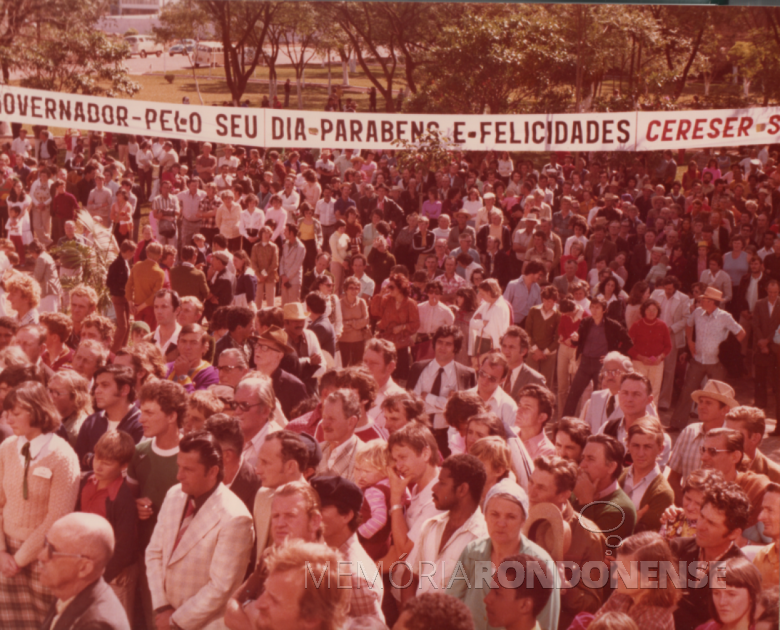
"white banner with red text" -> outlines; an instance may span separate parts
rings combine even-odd
[[[644,151],[777,143],[780,132],[780,107],[754,108],[738,110],[696,110],[692,111],[506,115],[450,115],[397,113],[353,113],[203,106],[77,95],[0,85],[0,120],[27,124],[253,146],[299,148],[394,149],[396,140],[418,141],[429,130],[436,129],[464,150],[551,151]]]

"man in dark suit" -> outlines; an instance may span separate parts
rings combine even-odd
[[[44,546],[37,559],[41,562],[41,582],[57,598],[41,626],[42,630],[131,630],[122,604],[112,589],[102,578],[105,568],[113,554],[115,543],[113,530],[107,520],[95,514],[85,513],[71,513],[61,518],[52,525],[47,534]]]
[[[310,313],[310,322],[307,327],[317,336],[321,349],[327,352],[334,358],[336,351],[336,336],[335,331],[330,321],[325,315],[327,305],[323,295],[319,292],[312,292],[307,295],[305,301]]]
[[[755,370],[755,405],[768,411],[768,390],[771,382],[776,398],[776,410],[780,413],[780,389],[778,385],[778,377],[777,346],[773,341],[775,332],[780,326],[780,311],[778,299],[780,292],[780,282],[772,277],[766,284],[766,297],[757,301],[755,305],[752,318],[753,332],[753,346]]]
[[[688,563],[722,561],[738,557],[746,558],[735,542],[740,537],[748,522],[750,506],[747,496],[736,484],[723,482],[714,482],[705,492],[701,510],[700,522],[705,522],[707,526],[705,531],[697,530],[696,537],[679,537],[671,541],[672,552],[679,561]],[[702,587],[693,586],[699,582],[696,571],[691,568],[683,595],[674,614],[676,628],[694,628],[701,621],[702,611],[711,610],[711,586],[717,564],[713,564],[706,586]]]
[[[629,280],[630,286],[641,280],[645,279],[651,267],[651,252],[655,244],[656,235],[653,231],[649,230],[644,235],[643,242],[636,245],[633,250],[629,262]]]
[[[254,468],[242,459],[244,439],[238,418],[231,417],[226,414],[216,414],[205,421],[204,430],[212,434],[220,445],[223,453],[224,476],[223,481],[241,500],[252,514],[256,495],[262,484]]]
[[[448,426],[443,414],[450,392],[472,389],[476,384],[476,375],[474,370],[456,362],[455,357],[460,350],[464,340],[462,331],[456,326],[439,326],[432,338],[435,356],[432,360],[415,362],[411,367],[406,390],[413,391],[425,399],[426,411],[431,417],[434,435],[441,453],[445,458],[450,454],[448,439]]]
[[[308,293],[314,280],[326,275],[333,283],[334,279],[329,269],[331,259],[329,253],[323,252],[317,256],[314,269],[306,272],[303,276],[301,287],[301,297],[303,300]]]
[[[181,257],[182,261],[181,265],[175,267],[169,271],[170,281],[172,290],[176,291],[180,297],[191,296],[197,297],[203,303],[209,295],[209,288],[206,276],[203,272],[195,267],[197,259],[197,249],[191,245],[183,246]]]
[[[605,257],[608,265],[612,261],[617,254],[617,249],[615,244],[606,239],[606,230],[603,225],[598,225],[593,228],[593,232],[590,239],[586,245],[585,254],[586,261],[590,270],[595,266],[596,259],[601,256]]]
[[[255,315],[250,307],[232,306],[228,307],[227,321],[226,321],[228,332],[217,341],[215,347],[213,364],[218,365],[219,357],[223,351],[231,348],[240,349],[248,365],[251,361],[254,353],[251,339],[253,332]]]

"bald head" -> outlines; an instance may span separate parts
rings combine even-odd
[[[50,529],[48,535],[49,539],[53,544],[56,537],[58,543],[57,550],[66,553],[81,554],[93,560],[95,564],[95,571],[101,574],[113,555],[115,544],[113,529],[107,520],[99,515],[79,512],[75,512],[66,515],[57,520]]]

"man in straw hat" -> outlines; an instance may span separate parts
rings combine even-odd
[[[671,430],[682,430],[688,423],[690,409],[687,402],[705,377],[721,380],[725,380],[727,373],[719,358],[719,348],[721,343],[727,339],[729,332],[733,333],[741,343],[747,333],[733,318],[729,313],[719,308],[724,296],[722,292],[712,287],[708,287],[700,299],[700,306],[690,315],[686,328],[687,343],[692,355],[685,382],[680,398],[682,404],[678,405],[671,419]],[[692,337],[695,329],[696,340]]]
[[[454,213],[455,224],[451,228],[448,237],[447,245],[450,250],[455,250],[459,245],[461,236],[469,233],[472,237],[472,242],[476,242],[476,233],[473,227],[467,224],[471,216],[468,211],[463,208]]]
[[[322,348],[315,332],[306,327],[307,319],[307,310],[302,302],[291,302],[284,305],[283,309],[284,323],[284,330],[287,334],[287,342],[297,356],[300,362],[300,378],[308,387],[313,376],[318,370],[323,361]]]
[[[576,484],[578,470],[576,463],[559,457],[540,456],[534,460],[534,470],[528,484],[529,514],[522,531],[531,540],[547,550],[555,562],[571,562],[581,568],[588,562],[602,562],[607,548],[605,536],[594,522],[574,511],[569,500]],[[561,591],[561,612],[559,627],[568,628],[575,615],[581,612],[596,612],[603,603],[604,595],[601,589],[589,588],[581,578],[575,586]],[[573,577],[567,573],[567,578]]]
[[[723,427],[727,415],[730,410],[738,406],[734,389],[724,382],[713,380],[709,380],[704,388],[693,392],[690,397],[696,402],[699,421],[689,424],[681,433],[674,446],[669,461],[670,472],[667,478],[675,493],[676,503],[681,504],[682,498],[682,485],[691,472],[701,467],[701,447],[703,443],[705,434],[711,430]],[[680,406],[687,408],[687,401],[684,405],[680,398]]]

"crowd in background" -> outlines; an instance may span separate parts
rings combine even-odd
[[[739,630],[777,628],[780,527],[780,467],[760,446],[780,408],[778,358],[780,347],[780,170],[771,147],[657,155],[553,154],[535,161],[500,151],[454,153],[438,168],[407,167],[406,155],[391,151],[280,150],[68,130],[63,137],[16,124],[0,155],[0,523],[0,625],[4,628],[259,628],[433,628]],[[597,585],[598,571],[576,575],[562,563],[703,563],[681,584],[631,581],[626,573]],[[536,572],[547,584],[510,586],[481,572],[487,561],[513,575]],[[753,406],[738,403],[734,385],[744,375],[756,381]],[[306,575],[333,575],[340,560],[343,580],[305,586]],[[716,562],[721,562],[726,588],[715,587]]]

